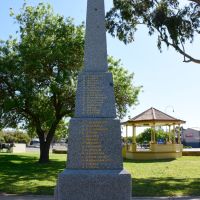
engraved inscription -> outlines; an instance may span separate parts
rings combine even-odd
[[[82,103],[82,113],[88,115],[99,115],[101,112],[101,110],[105,101],[107,98],[104,94],[104,90],[102,86],[103,84],[103,76],[99,75],[98,76],[92,75],[88,75],[83,78],[82,87],[83,94],[82,95],[83,100]]]
[[[100,138],[105,137],[108,130],[107,126],[106,125],[106,121],[93,121],[95,122],[90,122],[87,124],[82,124],[82,139],[81,156],[81,160],[82,168],[89,168],[96,169],[100,168],[100,164],[101,166],[103,165],[107,166],[108,163],[112,162],[112,161],[109,157],[104,150],[104,146],[103,146]]]

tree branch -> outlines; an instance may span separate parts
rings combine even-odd
[[[188,0],[191,1],[200,5],[200,0]]]
[[[31,121],[35,124],[36,130],[36,134],[37,132],[38,136],[43,143],[44,140],[44,131],[42,130],[41,123],[39,119],[39,117],[37,117],[37,115],[32,112],[31,111],[29,108],[28,102],[26,100],[25,102],[25,108],[23,109],[24,113],[28,114],[31,118]]]
[[[57,127],[59,123],[62,118],[60,119],[56,119],[53,121],[51,126],[49,130],[47,135],[46,142],[49,143],[51,142],[55,133]]]
[[[185,52],[185,48],[183,46],[183,51],[177,44],[171,43],[166,39],[164,38],[161,31],[157,29],[160,34],[161,40],[167,44],[167,46],[171,46],[182,55],[184,56],[184,61],[182,61],[186,63],[193,62],[199,64],[200,64],[200,60],[198,59],[196,59],[191,56]],[[185,59],[187,58],[188,60]]]
[[[189,62],[193,62],[199,64],[200,64],[200,60],[198,59],[193,58],[193,57],[188,54],[177,45],[175,45],[175,44],[164,41],[165,42],[170,46],[174,47],[178,52],[184,56],[184,62],[189,63]],[[186,60],[187,57],[188,60]]]

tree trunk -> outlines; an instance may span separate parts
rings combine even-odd
[[[49,161],[49,152],[51,143],[55,134],[56,129],[58,124],[61,119],[60,117],[60,119],[56,119],[52,124],[50,129],[47,135],[47,136],[46,138],[44,132],[39,126],[37,134],[39,138],[40,142],[40,156],[39,163],[48,163]]]
[[[41,142],[40,140],[40,156],[39,163],[48,163],[49,161],[49,154],[50,146],[50,142]]]

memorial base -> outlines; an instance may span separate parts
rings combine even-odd
[[[132,189],[131,184],[131,175],[127,171],[123,170],[77,170],[65,169],[65,171],[60,174],[58,178],[58,182],[55,191],[55,200],[131,200],[131,193]]]

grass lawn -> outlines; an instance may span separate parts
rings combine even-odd
[[[133,179],[132,180],[133,184],[132,189],[133,196],[200,196],[200,157],[196,156],[192,157],[185,157],[187,156],[174,160],[152,161],[125,161],[124,166],[131,174]]]
[[[124,167],[132,174],[133,186],[133,196],[188,196],[186,195],[200,196],[200,157],[196,156],[197,157],[183,157],[176,160],[150,161],[132,161],[126,160],[124,163]],[[38,154],[34,153],[18,154],[10,154],[0,153],[0,193],[25,194],[52,194],[56,183],[57,175],[64,169],[65,165],[66,155],[62,155],[58,154],[50,156],[52,161],[48,164],[42,165],[37,162],[38,158]]]

